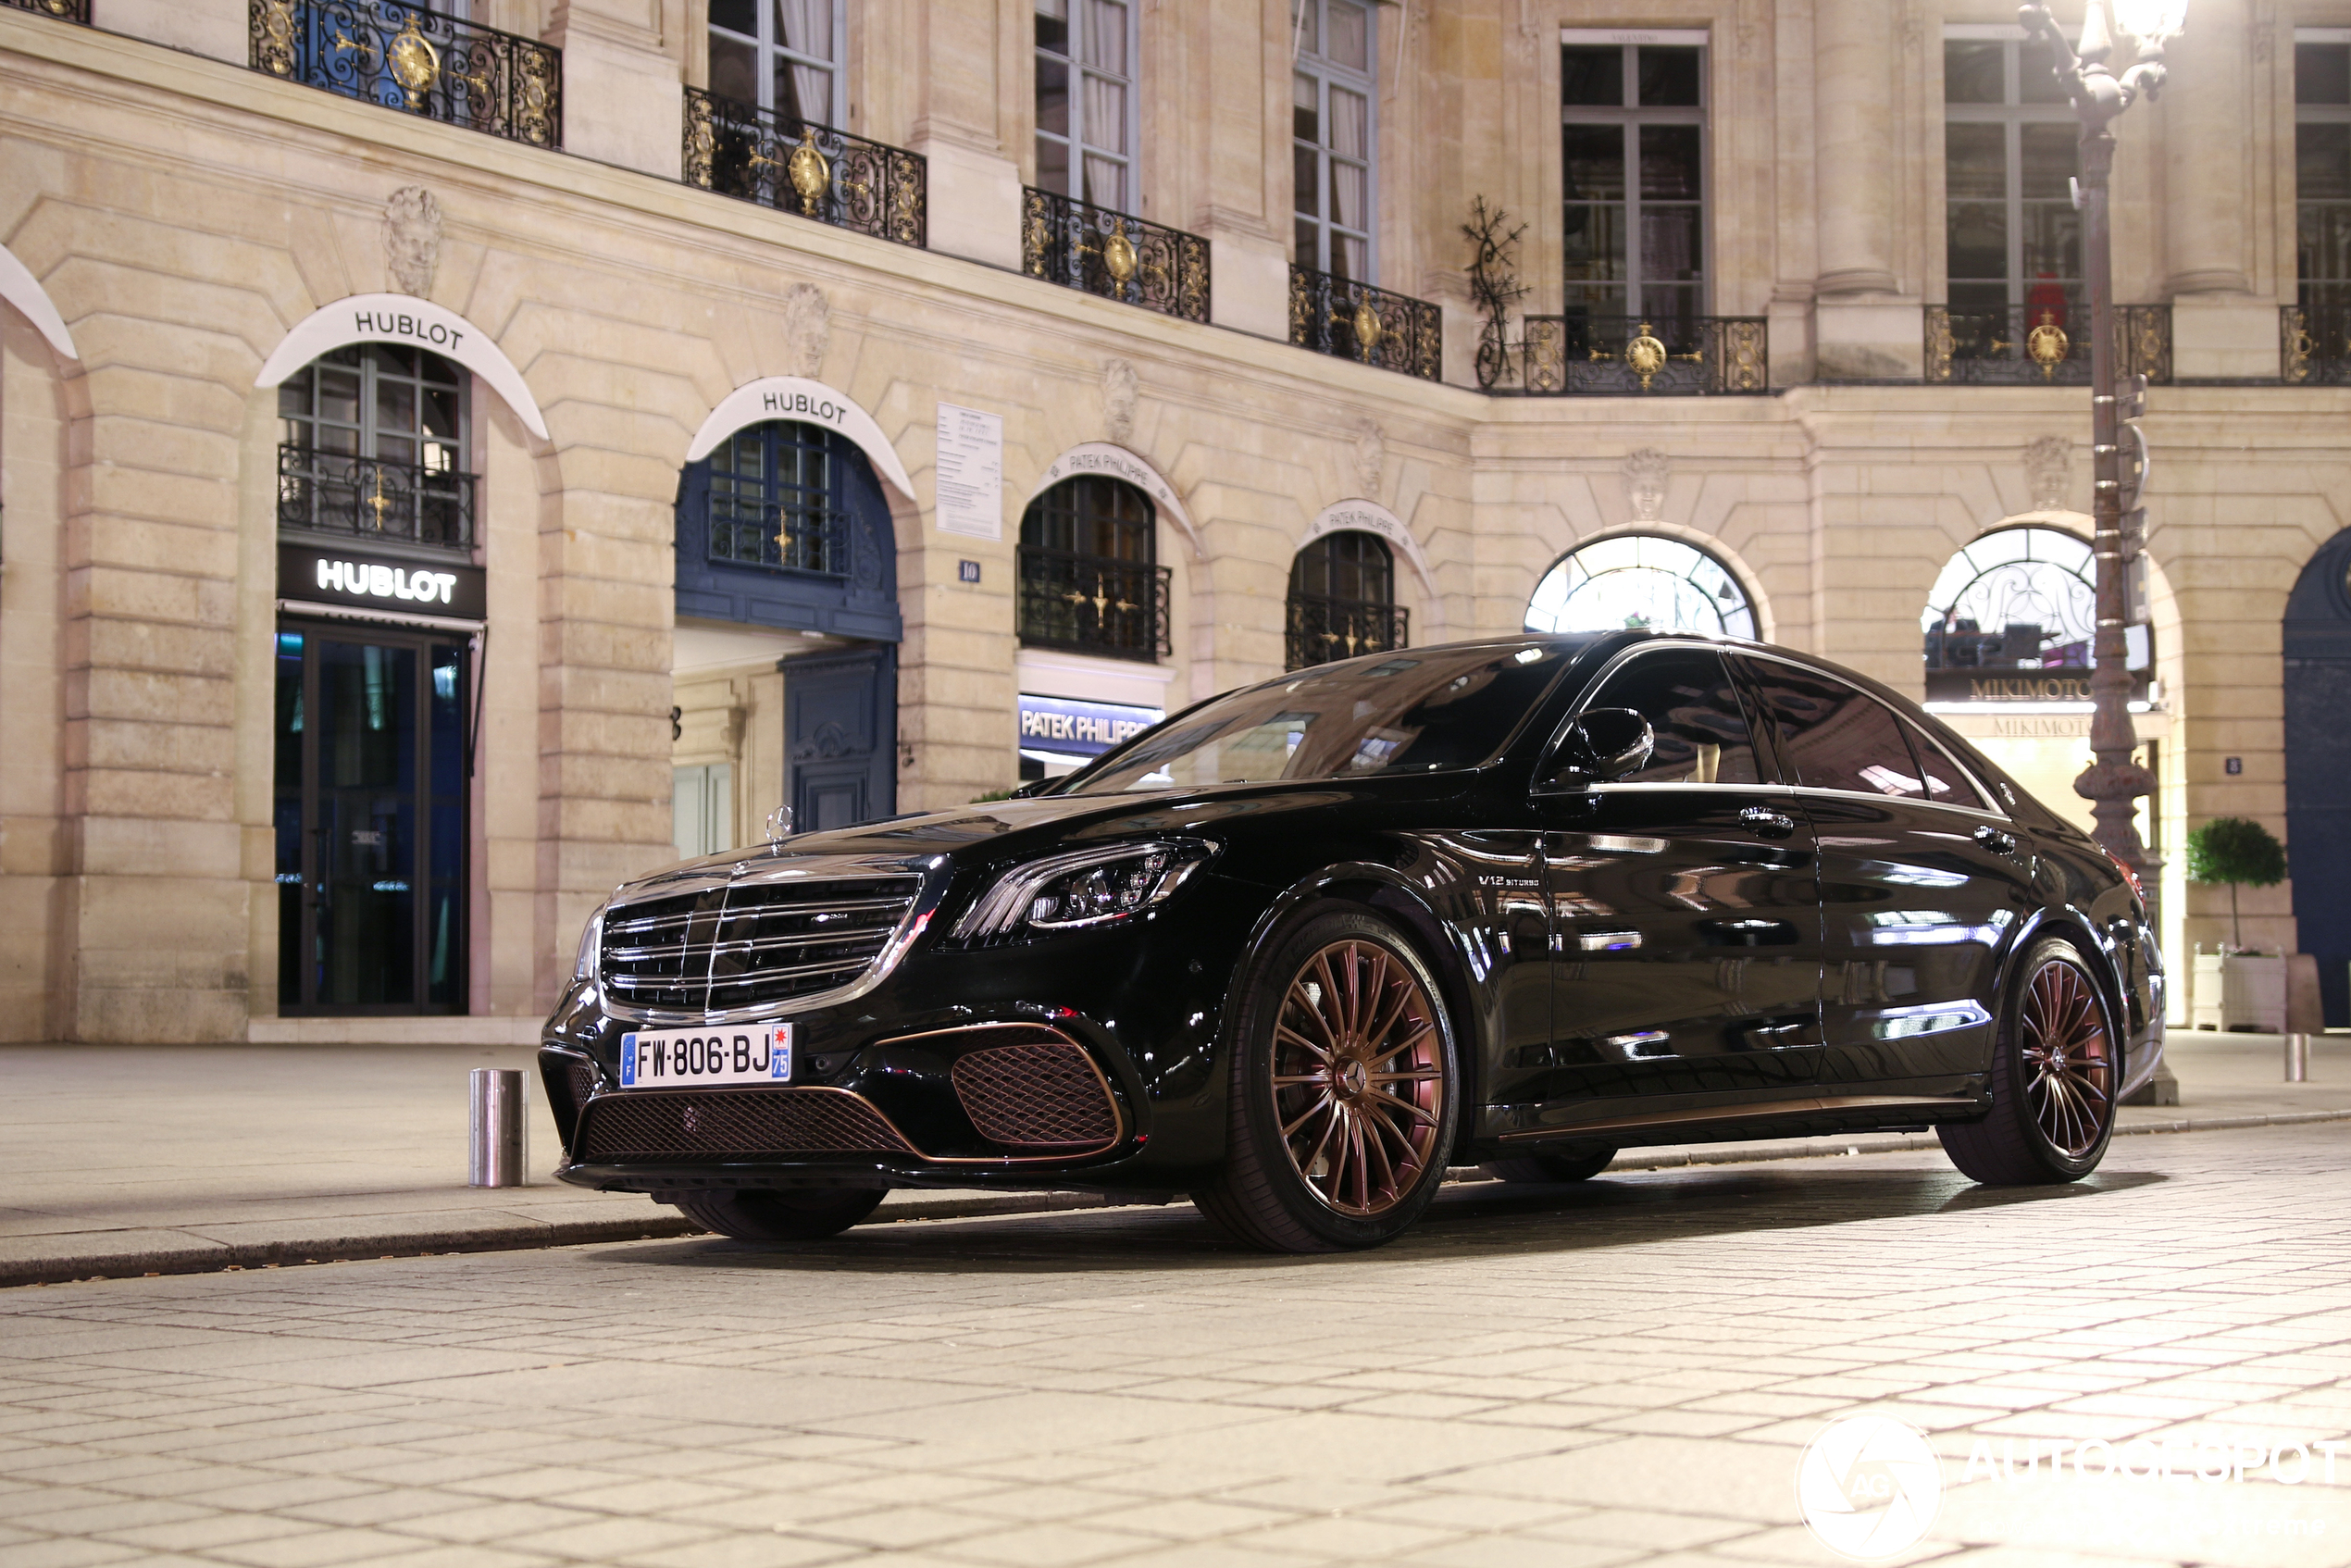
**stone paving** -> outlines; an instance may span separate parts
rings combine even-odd
[[[1330,1260],[1265,1259],[1226,1245],[1186,1206],[875,1226],[790,1253],[700,1238],[21,1288],[0,1294],[0,1562],[39,1568],[128,1562],[304,1568],[326,1564],[927,1565],[1424,1563],[1438,1568],[1831,1562],[1796,1512],[1797,1456],[1830,1417],[1883,1411],[1932,1433],[1948,1487],[1932,1534],[1907,1558],[1981,1564],[2351,1564],[2351,1447],[2278,1470],[2270,1450],[2343,1440],[2351,1425],[2351,1128],[2334,1124],[2122,1139],[2089,1183],[2020,1193],[1972,1188],[1934,1156],[1911,1153],[1613,1175],[1579,1188],[1453,1188],[1420,1230],[1384,1251]],[[2130,1464],[2135,1437],[2171,1445],[2173,1478],[2050,1475],[2053,1443],[2102,1440]]]

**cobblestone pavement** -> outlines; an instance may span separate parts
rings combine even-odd
[[[2342,1439],[2351,1424],[2351,1146],[2341,1124],[2121,1140],[2090,1183],[2023,1193],[1973,1189],[1930,1154],[1618,1175],[1575,1189],[1453,1188],[1420,1230],[1382,1252],[1322,1261],[1260,1258],[1224,1244],[1188,1207],[896,1225],[787,1255],[702,1238],[25,1288],[0,1294],[0,1565],[47,1568],[126,1561],[247,1565],[615,1563],[663,1568],[859,1562],[1018,1568],[1091,1562],[1280,1565],[1386,1560],[1437,1565],[1829,1562],[1797,1516],[1797,1458],[1829,1417],[1881,1411],[1933,1435],[1947,1487],[1921,1558],[1977,1564],[2351,1564],[2351,1448],[2296,1468],[2292,1445]],[[2052,1440],[2107,1442],[2089,1470],[2051,1477]],[[2169,1439],[2174,1478],[2102,1476],[2108,1455],[2148,1467]]]

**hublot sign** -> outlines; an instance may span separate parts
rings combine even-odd
[[[482,620],[486,607],[485,571],[461,560],[442,563],[393,557],[331,545],[281,543],[279,549],[279,595],[285,601],[460,620]]]

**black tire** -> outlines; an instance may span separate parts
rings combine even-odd
[[[1229,1148],[1216,1184],[1193,1195],[1199,1209],[1237,1239],[1268,1251],[1305,1253],[1357,1250],[1387,1242],[1412,1225],[1432,1201],[1443,1179],[1458,1110],[1460,1074],[1451,1027],[1433,976],[1408,940],[1390,923],[1356,906],[1332,904],[1310,914],[1275,939],[1243,986],[1230,1039]]]
[[[1489,1175],[1505,1183],[1524,1184],[1559,1184],[1586,1181],[1606,1169],[1618,1151],[1611,1148],[1574,1154],[1530,1154],[1486,1162],[1482,1168]]]
[[[741,1241],[765,1243],[822,1239],[840,1233],[871,1214],[886,1196],[883,1189],[840,1188],[713,1190],[676,1194],[665,1199],[690,1218],[713,1232]]]
[[[1993,1186],[2045,1185],[2075,1181],[2096,1170],[2110,1141],[2123,1069],[2121,1035],[2093,965],[2071,942],[2053,936],[2034,942],[2012,967],[1996,1006],[1999,1024],[1990,1071],[1991,1113],[1980,1121],[1938,1126],[1938,1138],[1955,1166],[1976,1182]]]

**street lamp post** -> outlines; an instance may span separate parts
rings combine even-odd
[[[2118,79],[2107,63],[2114,44],[2107,22],[2107,0],[2087,0],[2079,47],[2069,46],[2044,0],[2029,0],[2018,12],[2023,29],[2047,46],[2081,124],[2078,205],[2083,215],[2084,266],[2091,298],[2095,550],[2096,625],[2093,653],[2091,746],[2094,762],[2075,781],[2076,792],[2092,803],[2096,841],[2144,885],[2149,879],[2146,853],[2135,823],[2137,798],[2152,792],[2156,780],[2134,758],[2136,741],[2128,704],[2132,686],[2126,636],[2128,568],[2143,541],[2124,529],[2122,442],[2125,398],[2118,376],[2113,313],[2109,194],[2115,140],[2109,125],[2141,95],[2157,97],[2164,81],[2163,45],[2182,30],[2186,0],[2113,0],[2117,24],[2137,45],[2137,60]],[[2176,1103],[2177,1089],[2161,1083],[2149,1086],[2153,1103]]]
[[[2180,31],[2185,0],[2115,0],[2121,26],[2138,44],[2138,60],[2118,79],[2107,65],[2112,47],[2103,0],[2089,0],[2078,48],[2068,45],[2045,2],[2035,0],[2020,7],[2019,20],[2029,34],[2047,44],[2081,123],[2079,206],[2082,212],[2084,272],[2091,298],[2096,629],[2091,686],[2094,706],[2090,740],[2095,761],[2075,781],[2076,791],[2093,803],[2096,841],[2137,877],[2147,871],[2146,852],[2135,824],[2136,799],[2152,791],[2155,780],[2133,758],[2135,738],[2129,710],[2131,686],[2126,637],[2127,569],[2141,542],[2124,534],[2121,406],[2113,322],[2109,193],[2115,142],[2109,124],[2141,95],[2155,97],[2163,83],[2162,44]]]

